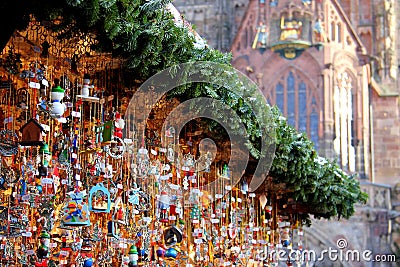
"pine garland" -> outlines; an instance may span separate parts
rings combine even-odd
[[[269,174],[275,183],[285,183],[289,192],[286,198],[292,198],[299,203],[303,203],[314,208],[313,214],[317,217],[331,218],[336,217],[348,218],[354,214],[354,204],[359,203],[366,203],[367,195],[361,191],[358,180],[344,173],[337,164],[318,157],[312,143],[304,134],[300,134],[283,119],[282,114],[275,108],[264,105],[255,105],[259,110],[254,111],[246,102],[256,88],[244,86],[230,70],[231,55],[222,53],[208,47],[201,49],[194,47],[194,37],[187,28],[177,25],[165,7],[172,0],[84,0],[64,0],[60,1],[44,0],[31,0],[28,5],[18,28],[26,27],[31,14],[40,21],[45,20],[50,21],[61,16],[62,22],[58,25],[54,25],[54,30],[60,31],[59,38],[68,38],[77,34],[94,33],[98,42],[94,49],[104,52],[111,52],[116,57],[123,59],[126,68],[142,81],[160,71],[180,63],[202,61],[209,61],[224,64],[228,67],[220,78],[225,81],[226,88],[210,84],[195,83],[177,88],[171,96],[183,99],[205,96],[221,100],[237,112],[246,128],[247,132],[238,134],[248,135],[250,141],[247,145],[253,157],[258,158],[264,156],[260,150],[260,137],[264,134],[273,134],[264,130],[262,123],[272,123],[276,131],[273,135],[276,146],[276,152]],[[240,130],[238,126],[227,118],[220,118],[231,124],[232,129]],[[261,99],[255,99],[256,103],[262,103]],[[214,110],[216,117],[220,111]],[[259,119],[254,114],[261,114]]]

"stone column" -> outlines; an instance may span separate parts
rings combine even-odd
[[[333,69],[330,64],[329,68],[324,69],[322,73],[323,79],[321,86],[323,89],[323,103],[322,107],[323,111],[323,140],[320,151],[321,155],[330,159],[335,158],[333,147],[334,131],[333,105]]]

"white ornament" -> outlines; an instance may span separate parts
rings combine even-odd
[[[50,115],[54,118],[61,118],[64,113],[66,109],[66,108],[65,104],[58,102],[60,101],[55,101],[54,103],[53,101],[50,111]]]

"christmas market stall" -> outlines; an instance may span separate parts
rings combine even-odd
[[[19,11],[15,30],[2,49],[0,61],[0,266],[276,266],[280,264],[299,266],[308,261],[300,256],[305,247],[303,229],[314,218],[340,219],[353,216],[356,203],[365,203],[367,196],[360,189],[356,174],[349,175],[342,171],[335,162],[319,157],[311,141],[288,124],[277,108],[269,106],[258,92],[257,86],[243,77],[230,66],[230,56],[210,48],[206,44],[168,1],[136,1],[116,0],[86,1],[64,0],[60,1],[32,1]],[[238,154],[236,164],[232,164],[233,153],[232,138],[241,141],[249,155]],[[276,250],[285,250],[298,257],[277,258]],[[186,106],[181,113],[176,113],[187,100],[203,100]],[[2,6],[13,10],[17,9],[11,1],[5,1]],[[176,82],[175,88],[167,90],[168,80]],[[157,73],[164,74],[169,78],[157,80]],[[192,114],[209,114],[197,117]],[[248,159],[243,166],[242,158]],[[237,166],[243,167],[239,173]]]

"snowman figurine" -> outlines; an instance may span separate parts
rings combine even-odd
[[[51,107],[50,112],[51,117],[56,118],[61,118],[64,113],[66,109],[66,108],[65,104],[61,103],[62,99],[63,99],[65,94],[65,90],[58,85],[58,86],[53,88],[51,91],[51,95],[52,103]]]
[[[88,97],[90,93],[90,88],[93,88],[93,86],[90,86],[90,76],[87,74],[85,74],[83,80],[83,84],[81,92],[82,97],[83,96]]]
[[[139,257],[137,249],[135,245],[133,245],[130,247],[129,254],[129,262],[128,266],[131,267],[137,267],[138,265],[138,261]]]

